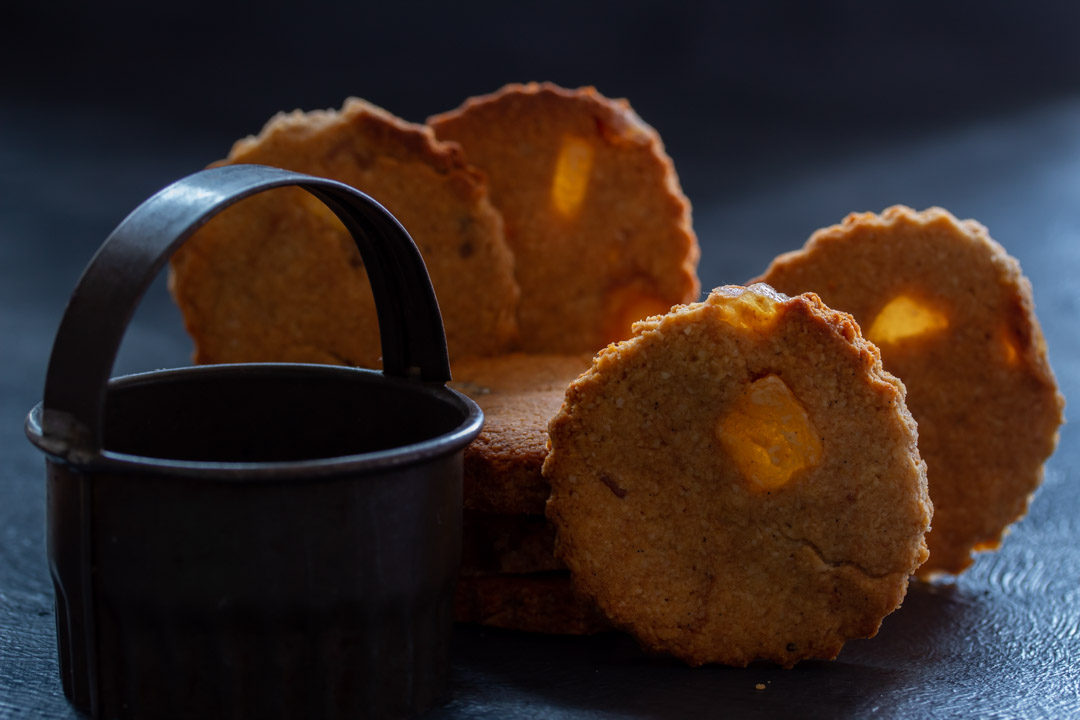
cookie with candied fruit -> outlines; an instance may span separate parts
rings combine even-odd
[[[609,342],[628,336],[631,322],[697,298],[699,287],[696,271],[699,249],[691,225],[690,205],[681,190],[673,164],[657,132],[642,121],[625,100],[610,100],[590,87],[571,90],[546,83],[507,86],[493,94],[469,99],[458,109],[428,119],[438,138],[460,143],[468,159],[487,175],[492,201],[505,218],[507,239],[516,259],[515,275],[522,292],[518,314],[522,351],[545,353],[595,352]]]
[[[542,471],[553,487],[546,512],[557,528],[556,552],[570,569],[576,587],[617,626],[629,630],[646,648],[671,654],[692,665],[715,663],[742,665],[761,659],[788,667],[805,658],[835,658],[846,639],[872,636],[905,595],[909,577],[926,557],[925,534],[932,514],[914,421],[905,406],[903,384],[882,368],[877,349],[863,338],[851,316],[826,307],[814,294],[786,297],[764,286],[717,288],[704,300],[634,324],[634,337],[600,351],[589,370],[569,386],[562,409],[549,426],[551,448]]]
[[[802,249],[779,256],[760,279],[786,292],[814,291],[829,305],[853,314],[868,338],[879,346],[885,367],[902,379],[908,390],[907,404],[919,427],[920,444],[936,514],[928,540],[930,556],[918,574],[959,573],[972,563],[972,552],[996,548],[1008,526],[1026,512],[1029,499],[1041,482],[1043,464],[1055,447],[1064,404],[1048,362],[1046,345],[1035,313],[1031,287],[1017,260],[989,236],[986,228],[973,220],[960,221],[940,207],[918,212],[898,205],[879,214],[850,214],[841,224],[816,231]]]

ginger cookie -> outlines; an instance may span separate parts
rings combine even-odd
[[[505,629],[549,634],[584,635],[610,630],[610,626],[593,604],[575,593],[568,573],[564,571],[519,575],[502,574],[462,576],[457,585],[455,599],[455,620]]]
[[[547,424],[558,411],[568,384],[588,368],[591,361],[591,355],[531,355],[516,353],[488,358],[471,358],[453,363],[454,388],[473,398],[485,413],[485,423],[480,435],[465,449],[463,488],[465,509],[490,513],[543,515],[550,487],[540,471],[547,452]]]
[[[493,203],[503,214],[508,242],[516,258],[515,275],[523,293],[518,311],[522,351],[547,353],[594,352],[609,342],[629,336],[631,322],[695,299],[700,291],[696,271],[699,250],[691,225],[690,204],[682,193],[673,165],[657,133],[637,116],[625,100],[610,100],[589,87],[573,90],[535,83],[507,86],[492,95],[469,99],[459,109],[428,119],[438,138],[460,143],[468,159],[487,174]]]
[[[554,557],[554,526],[542,515],[513,515],[482,513],[465,510],[463,520],[463,547],[461,569],[462,575],[495,574],[522,574],[566,570],[565,565]]]
[[[381,360],[375,308],[365,269],[351,236],[333,213],[302,189],[288,188],[261,193],[224,211],[196,233],[174,256],[170,286],[195,344],[195,362],[302,361],[377,367]],[[482,175],[466,164],[457,146],[438,141],[428,127],[408,123],[360,99],[348,99],[340,111],[294,112],[273,117],[258,135],[237,142],[224,163],[258,163],[335,179],[368,193],[398,218],[420,248],[439,300],[451,357],[505,352],[515,340],[518,290],[513,275],[513,258],[505,242],[501,217],[489,202]]]
[[[1047,359],[1046,345],[1035,314],[1030,284],[1017,261],[989,236],[985,227],[972,220],[960,221],[939,207],[919,213],[897,205],[879,214],[850,214],[843,223],[814,233],[803,249],[776,258],[761,279],[784,292],[814,291],[829,305],[853,314],[868,338],[879,346],[885,367],[902,379],[908,390],[907,404],[919,427],[919,443],[935,511],[928,542],[931,556],[918,573],[927,577],[940,572],[959,573],[972,563],[972,551],[997,548],[1006,527],[1025,513],[1030,496],[1041,482],[1042,466],[1055,447],[1064,404]]]
[[[847,638],[874,636],[883,617],[900,605],[911,574],[927,556],[924,538],[932,514],[914,422],[905,406],[903,384],[882,368],[878,353],[849,315],[829,309],[812,293],[787,299],[763,285],[715,289],[704,302],[673,308],[669,314],[635,323],[633,337],[599,352],[590,370],[569,386],[563,408],[550,424],[551,449],[542,471],[553,487],[546,514],[557,527],[557,553],[570,569],[575,584],[617,626],[631,631],[646,648],[671,654],[692,665],[715,662],[738,665],[765,659],[788,667],[805,658],[834,658]]]

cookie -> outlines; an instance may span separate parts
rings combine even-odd
[[[696,273],[699,250],[691,225],[690,205],[680,188],[677,176],[658,134],[638,117],[625,100],[608,100],[590,87],[573,90],[537,83],[507,86],[491,95],[469,99],[459,109],[428,119],[438,138],[461,143],[469,160],[487,174],[493,202],[505,218],[507,239],[516,257],[515,275],[522,292],[518,315],[522,351],[546,353],[594,352],[609,342],[628,336],[631,322],[696,298],[700,289]]]
[[[1007,526],[1025,513],[1029,499],[1041,481],[1043,463],[1055,447],[1064,404],[1047,359],[1046,347],[1034,310],[1030,284],[1018,264],[975,220],[960,221],[940,208],[919,212],[897,205],[880,214],[850,214],[841,224],[815,232],[803,249],[776,258],[761,279],[786,292],[815,291],[829,305],[853,314],[868,338],[879,346],[885,367],[901,378],[908,390],[907,404],[919,427],[920,445],[935,511],[928,542],[931,555],[918,574],[959,573],[972,563],[972,552],[997,547]]]
[[[363,262],[350,235],[333,213],[302,189],[288,188],[261,193],[224,211],[196,233],[173,257],[170,286],[195,344],[195,362],[302,361],[376,367],[380,365],[380,347],[375,308]],[[259,163],[343,181],[371,195],[397,217],[421,249],[440,304],[451,357],[500,353],[515,342],[518,288],[513,278],[513,258],[505,242],[501,217],[489,202],[481,174],[466,164],[457,146],[437,141],[428,127],[407,123],[362,100],[349,99],[340,111],[281,114],[270,120],[259,135],[236,142],[225,163]]]
[[[489,513],[543,515],[550,487],[540,472],[547,450],[547,424],[560,408],[567,385],[590,365],[590,355],[532,355],[515,353],[491,358],[471,358],[453,363],[453,387],[474,399],[485,413],[485,423],[480,435],[465,449],[463,487],[465,509]]]
[[[577,595],[573,589],[569,574],[564,571],[523,575],[494,575],[462,576],[457,585],[455,599],[455,621],[506,629],[549,634],[586,635],[612,629],[593,604]]]
[[[554,526],[542,515],[510,515],[481,513],[465,510],[463,520],[463,545],[461,571],[463,575],[494,574],[526,574],[567,569],[554,555]]]
[[[865,340],[849,315],[829,309],[813,293],[787,298],[762,285],[718,288],[705,300],[635,324],[633,337],[599,352],[590,370],[569,386],[563,408],[550,424],[550,451],[542,471],[552,487],[547,513],[557,529],[557,553],[570,569],[577,589],[594,600],[613,623],[632,632],[646,648],[671,654],[692,665],[715,662],[738,665],[765,659],[788,667],[805,658],[835,658],[846,639],[875,635],[883,617],[900,605],[911,574],[926,557],[925,535],[931,514],[915,424],[905,406],[903,384],[882,368],[877,349]]]

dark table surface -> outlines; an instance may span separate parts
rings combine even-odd
[[[1000,552],[983,555],[969,571],[954,580],[913,584],[902,608],[886,619],[877,638],[850,642],[835,662],[806,662],[787,672],[770,666],[690,668],[641,654],[627,637],[615,634],[589,638],[543,637],[469,627],[457,628],[453,661],[453,699],[434,718],[787,716],[962,717],[1062,717],[1080,714],[1080,506],[1077,427],[1067,424],[1027,516],[1014,527]],[[45,560],[43,459],[22,435],[23,415],[40,398],[45,364],[61,311],[79,273],[97,246],[126,213],[156,189],[225,153],[221,146],[106,113],[76,119],[37,108],[0,107],[0,717],[73,718],[57,679],[51,588]],[[1053,365],[1066,399],[1079,397],[1080,361],[1080,98],[1060,98],[862,145],[847,145],[845,152],[802,152],[798,159],[773,158],[767,168],[725,165],[721,159],[678,155],[702,247],[700,273],[704,288],[753,277],[776,253],[798,247],[815,228],[839,221],[848,211],[879,210],[898,202],[922,209],[933,204],[981,221],[1021,263],[1032,282]],[[160,280],[152,289],[129,329],[116,373],[187,364],[191,346]]]

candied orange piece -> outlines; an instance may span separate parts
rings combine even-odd
[[[948,319],[944,312],[923,301],[917,300],[909,295],[901,294],[890,300],[874,319],[866,337],[876,344],[889,344],[940,331],[948,327]]]
[[[787,298],[764,283],[757,283],[746,288],[734,286],[725,286],[712,291],[717,295],[730,299],[714,305],[721,311],[723,320],[732,326],[744,329],[764,329],[777,317],[777,306]]]
[[[594,157],[594,147],[582,138],[567,134],[563,139],[556,161],[551,190],[552,202],[556,210],[565,217],[569,218],[576,214],[584,201],[588,185]]]
[[[791,481],[797,473],[820,462],[823,452],[822,443],[805,409],[781,378],[775,375],[768,375],[750,384],[736,401],[733,408],[717,423],[716,433],[725,451],[754,490],[767,491],[779,488]]]
[[[1018,349],[1018,344],[1014,334],[1008,326],[1002,326],[998,333],[1003,350],[1006,364],[1012,367],[1018,366],[1020,359],[1020,355]]]

